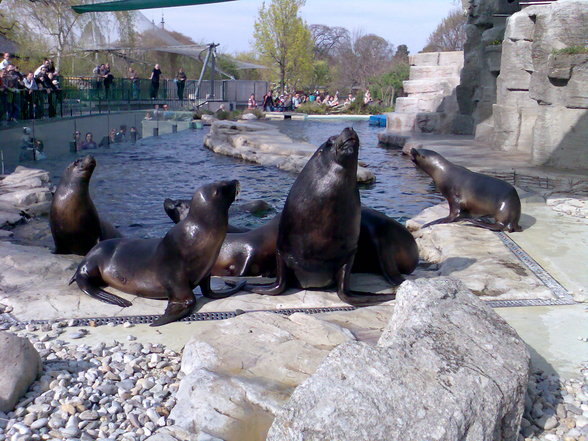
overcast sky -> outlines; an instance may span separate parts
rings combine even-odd
[[[309,24],[320,24],[345,27],[352,32],[357,31],[379,35],[394,45],[407,44],[410,53],[416,53],[423,48],[429,35],[456,4],[456,0],[307,0],[301,11],[302,18]],[[263,0],[238,0],[224,3],[210,4],[206,5],[143,10],[144,15],[159,24],[163,12],[167,29],[179,31],[189,36],[198,43],[220,42],[219,50],[225,53],[233,53],[251,50],[253,27]]]

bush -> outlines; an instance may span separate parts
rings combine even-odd
[[[244,110],[242,114],[252,113],[253,114],[259,119],[263,119],[265,118],[265,114],[264,113],[261,109],[256,108],[254,109],[248,109]]]
[[[320,104],[316,102],[307,102],[300,105],[295,111],[296,112],[310,114],[323,115],[328,113],[328,109],[326,105]]]

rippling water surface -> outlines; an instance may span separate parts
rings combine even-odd
[[[296,175],[270,167],[265,167],[218,155],[203,147],[203,138],[209,129],[179,132],[180,133],[142,140],[133,146],[120,146],[90,151],[96,158],[97,164],[90,184],[92,197],[100,214],[119,227],[125,235],[140,237],[160,237],[173,225],[163,210],[163,201],[166,197],[188,199],[197,187],[207,182],[224,179],[239,179],[241,183],[240,201],[264,200],[280,211]],[[362,203],[377,209],[396,219],[404,220],[443,200],[435,190],[431,180],[427,175],[416,169],[409,159],[396,150],[388,150],[377,146],[377,134],[382,128],[369,126],[367,122],[281,121],[272,123],[292,138],[306,141],[318,146],[330,136],[339,133],[344,127],[351,126],[358,132],[361,141],[360,158],[375,173],[377,180],[375,184],[360,189]],[[57,158],[26,165],[44,168],[51,171],[53,182],[57,184],[64,169],[77,155],[69,154]],[[266,221],[247,214],[238,214],[230,221],[237,225],[253,227]]]

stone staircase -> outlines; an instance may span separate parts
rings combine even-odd
[[[464,62],[463,51],[443,52],[419,53],[410,57],[410,71],[409,80],[403,82],[404,89],[408,96],[397,98],[395,112],[387,114],[387,127],[389,131],[400,132],[439,133],[451,133],[454,116],[458,113],[458,108],[455,91],[460,81],[460,74]]]

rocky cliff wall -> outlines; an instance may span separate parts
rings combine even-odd
[[[470,0],[468,11],[467,39],[464,49],[464,67],[461,73],[461,81],[456,90],[460,116],[454,122],[454,132],[461,134],[475,134],[477,139],[484,141],[490,141],[493,134],[492,106],[496,101],[496,79],[500,71],[501,43],[503,39],[506,27],[506,17],[520,9],[518,0]]]
[[[588,3],[584,0],[560,0],[549,5],[527,7],[509,18],[502,47],[501,69],[497,81],[497,101],[493,108],[493,133],[495,145],[504,150],[528,152],[534,165],[546,165],[574,169],[588,167],[588,54],[562,54],[562,49],[574,47],[586,47],[588,43]]]

